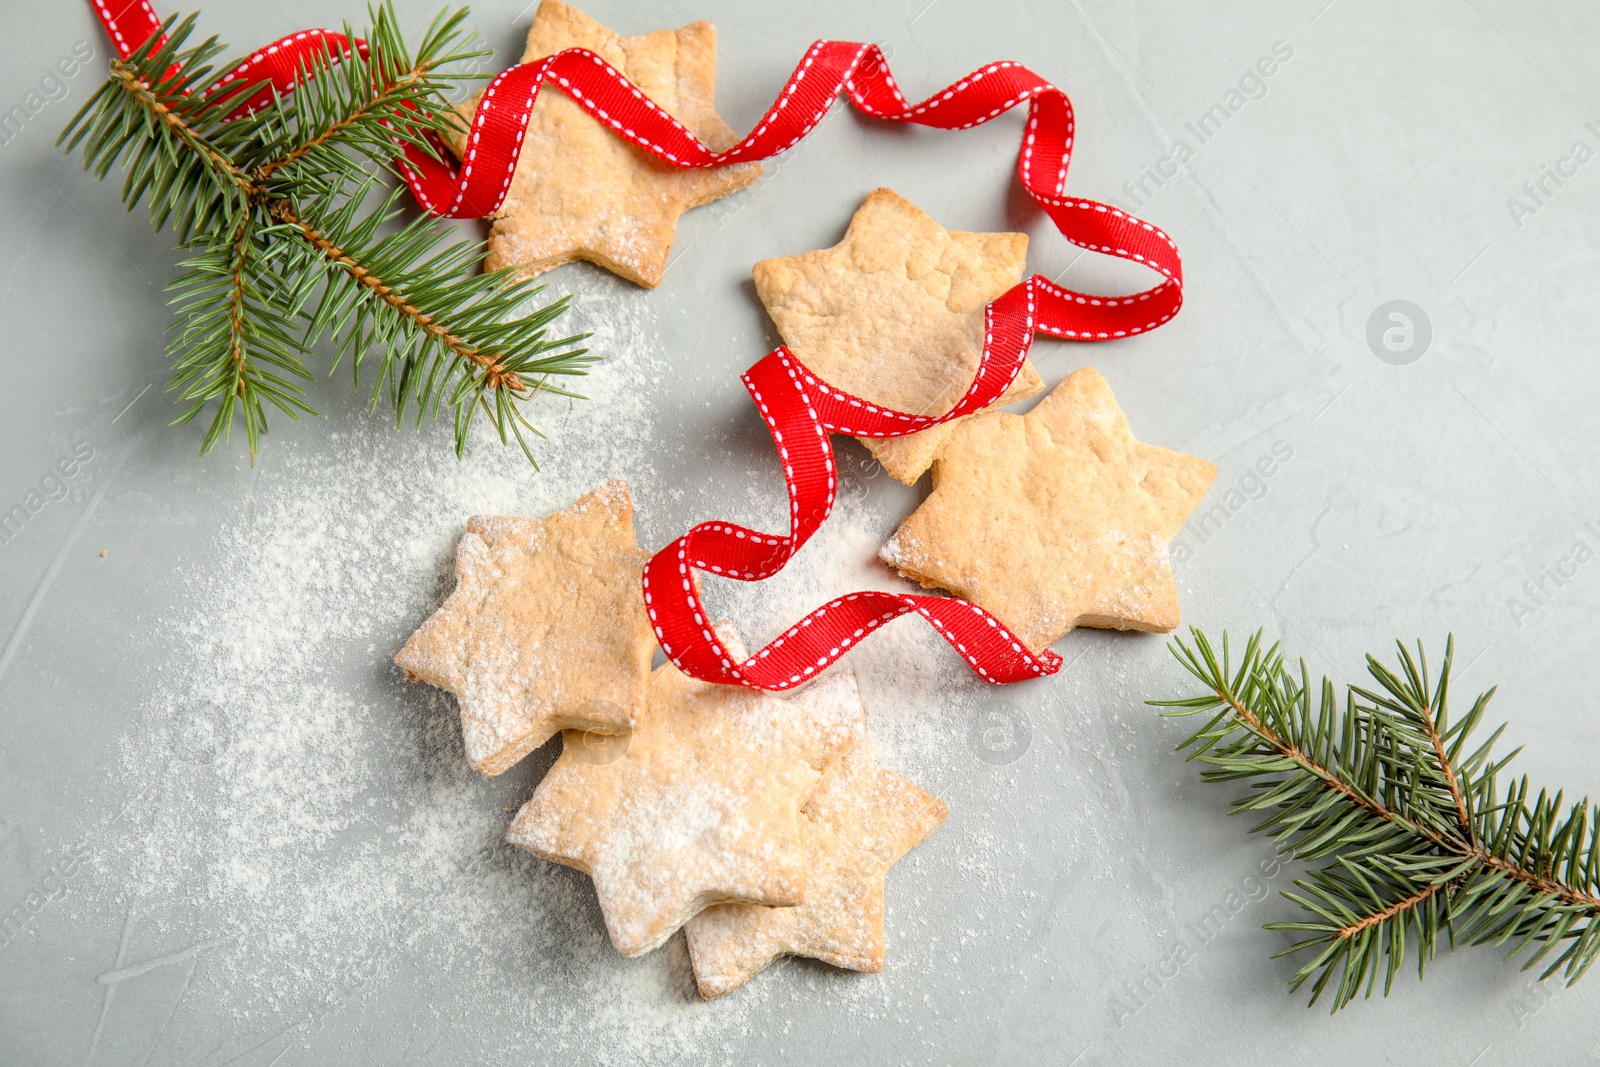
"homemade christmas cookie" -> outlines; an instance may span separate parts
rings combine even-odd
[[[625,956],[637,956],[659,946],[695,914],[711,904],[733,901],[792,906],[805,899],[806,871],[800,835],[799,807],[813,790],[828,759],[860,735],[859,696],[837,684],[811,699],[824,706],[809,706],[755,690],[710,684],[686,677],[669,663],[651,673],[647,704],[625,746],[596,760],[582,744],[583,734],[568,731],[563,737],[563,753],[509,826],[507,839],[519,847],[591,874],[613,945]],[[743,659],[736,635],[719,626],[719,636]]]
[[[575,259],[587,260],[643,286],[659,284],[680,215],[686,210],[719,199],[753,182],[762,172],[758,162],[707,169],[681,169],[652,157],[607,128],[549,82],[540,91],[504,202],[492,218],[486,269],[515,266],[528,278]],[[713,110],[716,53],[714,26],[704,21],[634,37],[622,37],[560,0],[543,0],[536,12],[521,62],[531,62],[568,48],[581,47],[597,53],[715,152],[730,148],[739,138]],[[453,147],[469,163],[475,146],[464,135]],[[481,103],[481,93],[462,107],[469,117]]]
[[[934,492],[902,524],[880,553],[882,559],[922,585],[943,587],[988,609],[1037,653],[1078,625],[1168,633],[1179,623],[1177,592],[1168,551],[1170,542],[1213,481],[1217,470],[1204,460],[1136,441],[1104,377],[1091,367],[1076,371],[1025,416],[986,411],[966,420],[956,429],[934,468]]]
[[[393,658],[411,680],[422,680],[456,694],[459,703],[465,752],[470,765],[490,777],[501,773],[564,728],[617,734],[629,730],[642,706],[654,638],[642,601],[641,580],[646,554],[638,548],[633,531],[631,500],[626,482],[613,480],[566,509],[543,520],[472,516],[456,551],[456,589]]]
[[[1028,238],[1025,234],[948,232],[910,202],[885,187],[872,191],[853,217],[844,240],[831,248],[758,262],[753,269],[756,290],[788,348],[810,370],[832,386],[876,404],[913,414],[938,415],[953,408],[975,379],[983,345],[985,305],[1021,281]],[[958,419],[902,438],[861,440],[892,477],[911,485],[926,471],[950,435]],[[1044,386],[1032,364],[1026,363],[997,405],[1037,395]]]
[[[709,907],[688,922],[686,932],[692,966],[700,993],[707,998],[725,995],[786,954],[817,958],[839,967],[868,972],[880,972],[884,962],[884,881],[888,868],[942,823],[948,811],[943,803],[876,763],[868,743],[861,739],[829,764],[818,787],[801,810],[801,839],[805,857],[807,882],[804,902],[794,907],[777,908],[746,904],[723,904]]]

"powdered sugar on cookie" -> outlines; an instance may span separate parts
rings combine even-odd
[[[880,550],[880,557],[909,578],[956,593],[988,609],[1037,652],[1077,626],[1168,632],[1179,624],[1177,591],[1167,546],[1214,480],[1216,468],[1202,459],[1135,441],[1105,378],[1091,367],[1076,372],[1024,417],[989,411],[967,419],[956,430],[934,468],[934,491]]]
[[[638,586],[645,556],[634,540],[631,501],[626,483],[613,480],[564,511],[543,520],[479,516],[471,518],[456,552],[457,589],[394,656],[409,678],[428,682],[457,695],[468,762],[486,775],[498,775],[562,729],[620,733],[629,730],[643,702],[645,681],[654,642]]]
[[[647,703],[621,756],[607,763],[585,758],[579,734],[563,734],[564,752],[512,823],[507,840],[543,857],[578,868],[592,875],[609,934],[620,953],[633,957],[657,947],[706,905],[728,901],[794,906],[805,897],[805,868],[799,834],[799,807],[814,788],[828,759],[858,736],[862,727],[836,715],[817,715],[793,703],[759,691],[714,685],[690,679],[668,663],[651,674]],[[736,637],[723,627],[723,639],[738,648]]]
[[[686,927],[690,955],[700,993],[709,999],[729,993],[785,954],[803,955],[856,971],[879,972],[884,966],[884,879],[889,867],[942,823],[948,811],[944,804],[876,763],[865,739],[847,749],[830,764],[817,788],[802,810],[801,832],[807,868],[806,901],[793,908],[774,908],[745,904],[716,904],[693,918]]]

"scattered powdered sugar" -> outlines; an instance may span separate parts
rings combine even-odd
[[[98,876],[80,903],[90,911],[133,909],[223,941],[206,956],[231,1025],[288,1031],[283,1041],[303,1040],[352,1001],[372,1000],[419,958],[449,971],[464,1012],[528,1011],[529,998],[566,1003],[572,1017],[546,1011],[519,1027],[530,1041],[554,1027],[581,1041],[607,1030],[606,1051],[620,1060],[636,1059],[662,1037],[708,1022],[683,995],[670,958],[642,966],[620,959],[592,921],[592,888],[503,846],[505,792],[466,767],[453,704],[428,686],[407,686],[389,662],[398,645],[447,591],[452,550],[470,513],[544,515],[612,476],[640,478],[650,471],[648,377],[660,371],[653,316],[642,302],[607,300],[608,333],[590,342],[608,361],[581,383],[588,401],[540,400],[533,414],[550,436],[536,474],[516,452],[482,439],[464,464],[449,451],[447,427],[399,436],[382,418],[320,426],[316,444],[280,434],[263,454],[256,487],[215,541],[170,627],[182,652],[162,667],[149,714],[124,742],[121,765],[133,800],[97,854]]]
[[[881,763],[907,774],[919,764],[945,761],[963,740],[958,721],[968,705],[966,686],[951,686],[952,676],[963,678],[968,669],[954,651],[922,619],[907,615],[876,632],[822,676],[848,670],[857,675],[868,710],[868,731]],[[706,604],[714,616],[733,618],[753,649],[778,636],[807,612],[846,592],[871,589],[922,593],[920,587],[899,577],[877,558],[883,538],[881,504],[869,493],[851,492],[853,471],[847,467],[843,474],[838,502],[831,518],[780,574],[757,584],[701,575]]]
[[[546,515],[611,477],[646,485],[658,480],[655,387],[667,365],[651,305],[608,279],[572,277],[571,283],[603,292],[606,332],[590,343],[608,358],[581,386],[589,400],[541,399],[534,415],[551,438],[539,451],[543,472],[484,437],[465,464],[453,458],[446,426],[398,436],[383,418],[331,420],[303,437],[275,436],[232,520],[221,527],[164,627],[170,634],[145,715],[126,735],[119,763],[127,804],[114,827],[96,833],[94,877],[71,900],[78,921],[135,912],[206,945],[207,1000],[194,994],[183,1009],[194,1031],[229,1033],[223,1058],[260,1041],[311,1049],[325,1025],[355,1026],[373,1012],[411,1013],[421,1002],[461,1049],[580,1051],[587,1059],[624,1062],[732,1059],[737,1040],[763,1036],[802,999],[869,1020],[906,1010],[920,975],[950,965],[961,939],[941,937],[920,914],[928,875],[890,886],[889,910],[906,924],[889,948],[889,974],[864,982],[797,964],[709,1006],[696,997],[681,937],[641,959],[622,959],[608,941],[588,878],[506,845],[507,809],[523,802],[554,754],[548,747],[502,777],[486,781],[466,766],[454,701],[430,687],[404,683],[390,656],[449,591],[452,553],[468,514]],[[961,758],[973,689],[958,658],[926,627],[906,619],[874,636],[844,662],[859,677],[880,762],[937,793],[925,777]],[[761,584],[710,582],[712,608],[733,618],[756,647],[815,605],[849,588],[909,588],[874,558],[884,533],[883,504],[846,476],[837,515],[782,576]],[[948,878],[990,886],[1007,865],[996,848],[982,847]],[[781,499],[781,483],[750,490],[766,507]]]
[[[444,604],[409,637],[394,659],[411,680],[424,682],[457,695],[468,764],[490,776],[504,772],[562,729],[594,730],[612,734],[628,731],[640,704],[654,640],[638,590],[643,555],[635,543],[627,483],[613,479],[549,518],[473,515],[456,547],[456,587]]]
[[[582,747],[562,755],[513,822],[507,838],[536,853],[592,871],[607,923],[620,950],[633,957],[659,946],[706,904],[733,896],[796,904],[804,893],[804,863],[795,826],[798,809],[816,784],[821,765],[858,735],[846,725],[840,708],[811,715],[770,694],[706,685],[664,667],[650,679],[650,706],[621,758],[598,763],[586,759]],[[859,697],[853,687],[843,691],[860,713]]]

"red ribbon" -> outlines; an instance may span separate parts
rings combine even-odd
[[[341,33],[312,29],[287,36],[255,52],[209,87],[210,92],[221,94],[241,92],[245,87],[256,86],[255,91],[240,99],[228,118],[236,118],[270,103],[274,96],[290,93],[309,69],[315,69],[329,57],[346,54],[352,48],[352,40]],[[147,0],[90,0],[119,57],[126,58],[160,33],[162,24]],[[365,54],[366,42],[356,39],[353,46]]]
[[[779,691],[806,682],[887,621],[912,611],[926,618],[982,677],[997,684],[1055,673],[1062,658],[1048,650],[1035,654],[987,611],[958,598],[869,591],[849,594],[817,609],[753,656],[736,662],[714,633],[697,588],[696,570],[750,582],[780,571],[831,513],[837,483],[829,433],[895,438],[984,409],[1005,391],[1026,359],[1035,331],[1075,340],[1100,340],[1141,334],[1170,320],[1182,304],[1181,262],[1176,247],[1163,231],[1110,205],[1064,194],[1074,132],[1073,110],[1066,94],[1018,63],[1000,62],[983,67],[918,104],[906,101],[877,45],[819,40],[807,53],[752,134],[725,152],[713,152],[601,57],[576,48],[508,69],[489,82],[473,119],[460,167],[407,145],[399,169],[421,206],[440,217],[484,217],[499,209],[513,176],[525,130],[543,82],[550,81],[618,136],[681,168],[699,168],[771,158],[803,140],[840,95],[875,119],[958,130],[984,123],[1027,101],[1029,109],[1017,167],[1022,185],[1070,243],[1144,265],[1162,275],[1162,281],[1140,293],[1111,297],[1073,292],[1036,275],[987,305],[985,345],[975,379],[963,399],[945,416],[923,416],[884,409],[825,385],[780,346],[742,376],[768,427],[783,464],[790,505],[789,536],[768,535],[729,523],[703,522],[653,556],[643,572],[644,599],[661,648],[683,672],[703,680]],[[287,37],[251,55],[222,82],[268,85],[239,106],[240,113],[292,88],[314,61],[365,43],[315,29]],[[147,0],[92,0],[120,55],[125,57],[161,28]]]

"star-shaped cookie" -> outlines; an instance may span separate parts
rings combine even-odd
[[[983,344],[983,307],[1021,281],[1028,238],[1025,234],[949,232],[910,202],[885,187],[873,190],[853,217],[843,241],[831,248],[757,262],[753,269],[757,292],[787,346],[804,365],[830,385],[879,405],[915,414],[944,414],[960,400],[975,378]],[[911,485],[927,470],[956,425],[948,423],[901,438],[861,440],[892,477]],[[1024,364],[1016,380],[996,403],[1005,404],[1038,394],[1044,385],[1030,362]]]
[[[393,658],[411,680],[424,681],[454,693],[458,699],[465,752],[470,765],[490,777],[503,772],[562,729],[628,732],[641,708],[655,640],[642,600],[641,575],[647,557],[635,541],[627,483],[613,480],[563,511],[542,520],[472,516],[456,551],[456,589]]]
[[[1168,633],[1180,622],[1169,543],[1210,486],[1217,470],[1202,459],[1135,441],[1105,377],[1091,367],[1076,371],[1025,416],[983,411],[957,428],[934,468],[934,490],[880,551],[881,558],[910,578],[957,593],[992,612],[1037,653],[1078,625]]]
[[[835,685],[815,697],[833,710],[744,688],[714,685],[685,676],[669,663],[651,673],[647,705],[625,745],[596,759],[576,731],[563,734],[563,753],[509,826],[507,839],[517,846],[591,874],[610,937],[622,956],[637,956],[658,947],[694,915],[711,904],[737,901],[776,905],[797,905],[806,895],[806,872],[799,827],[799,807],[813,790],[828,759],[860,734],[859,716]],[[737,638],[721,626],[718,633],[736,651]]]
[[[747,904],[723,904],[707,908],[688,922],[686,932],[692,966],[702,997],[719,997],[742,985],[782,955],[802,955],[856,971],[879,972],[884,964],[884,880],[889,867],[942,823],[948,811],[943,803],[876,763],[867,741],[859,740],[830,764],[817,788],[802,809],[801,831],[807,874],[806,901],[795,907],[774,908]]]
[[[575,259],[587,260],[645,287],[659,284],[681,213],[746,187],[762,173],[759,163],[735,164],[713,169],[682,169],[656,159],[601,124],[555,86],[547,83],[539,94],[504,203],[492,218],[486,269],[515,266],[528,278]],[[678,30],[662,30],[636,37],[623,37],[559,0],[543,0],[534,18],[521,62],[532,62],[568,48],[581,47],[600,55],[712,149],[719,152],[738,142],[737,134],[714,112],[715,30],[711,22],[694,22]],[[463,136],[454,147],[465,159],[473,149]],[[470,116],[480,100],[476,97],[462,108]]]

